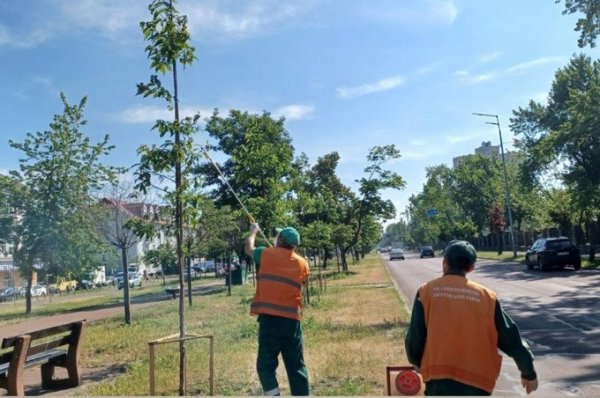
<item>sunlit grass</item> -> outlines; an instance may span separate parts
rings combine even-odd
[[[305,357],[309,371],[313,395],[380,395],[384,394],[385,366],[405,363],[403,338],[408,315],[383,266],[377,256],[369,256],[359,265],[351,266],[352,273],[342,278],[328,280],[326,292],[316,295],[316,284],[313,284],[312,305],[306,308],[304,322]],[[147,395],[149,391],[148,382],[148,341],[178,333],[178,301],[173,300],[135,311],[133,326],[124,326],[120,317],[89,324],[83,346],[82,361],[85,368],[96,368],[109,365],[122,365],[126,371],[101,382],[86,385],[76,391],[76,395]],[[250,284],[234,287],[232,297],[223,293],[194,297],[194,305],[186,310],[187,333],[214,334],[216,343],[215,374],[217,395],[261,395],[261,389],[255,372],[257,321],[248,312],[254,288]],[[208,342],[200,340],[187,344],[188,395],[208,395]],[[157,358],[157,395],[176,395],[178,386],[178,345],[174,344],[159,348]],[[284,394],[289,394],[285,372],[281,364],[278,378]]]
[[[497,260],[508,260],[518,262],[523,262],[525,258],[525,252],[518,252],[516,257],[514,256],[512,250],[503,250],[502,254],[498,255],[497,251],[478,251],[477,254],[478,258],[482,259]]]

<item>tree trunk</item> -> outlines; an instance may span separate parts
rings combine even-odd
[[[340,253],[342,270],[345,272],[348,272],[348,266],[346,256],[346,249],[342,247],[340,247]]]
[[[504,233],[502,232],[498,232],[497,234],[497,238],[498,248],[497,253],[498,255],[502,255],[503,251],[503,247]]]
[[[189,255],[187,258],[187,270],[186,268],[187,274],[188,295],[188,301],[190,308],[192,305],[192,288],[191,267],[191,258]],[[190,253],[189,250],[189,244],[188,247],[188,253]]]
[[[129,325],[131,324],[130,297],[129,294],[129,284],[127,258],[127,250],[125,247],[121,247],[121,251],[123,274],[124,301],[124,309],[125,323]]]
[[[30,275],[27,280],[26,289],[26,309],[25,313],[28,315],[31,314],[32,308],[31,296],[32,278]]]

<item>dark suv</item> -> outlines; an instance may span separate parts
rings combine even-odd
[[[546,238],[538,239],[526,253],[525,258],[525,266],[530,270],[537,266],[540,270],[545,271],[555,267],[562,268],[568,265],[573,266],[575,270],[581,269],[581,257],[579,249],[567,237],[558,237],[556,238]]]
[[[435,257],[435,253],[433,248],[431,247],[433,246],[424,246],[421,248],[420,257],[420,258],[429,257]]]

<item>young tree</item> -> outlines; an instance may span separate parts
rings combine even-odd
[[[108,192],[108,197],[102,198],[95,213],[96,219],[96,225],[99,232],[106,242],[118,250],[121,257],[121,262],[123,274],[123,281],[129,281],[128,260],[128,250],[135,245],[142,236],[151,236],[154,232],[153,226],[141,220],[135,218],[131,212],[126,208],[127,200],[131,197],[133,193],[131,185],[126,181],[113,183]],[[131,324],[131,311],[130,306],[129,283],[123,283],[125,324]]]
[[[43,266],[47,272],[57,275],[65,275],[71,272],[78,274],[96,269],[99,265],[100,242],[89,209],[94,203],[92,191],[98,189],[105,183],[114,180],[117,169],[105,166],[100,161],[101,157],[108,154],[113,147],[108,144],[108,136],[95,145],[80,130],[86,123],[83,114],[87,98],[82,99],[78,105],[70,105],[62,92],[61,99],[64,106],[64,113],[55,115],[48,131],[27,134],[23,142],[9,141],[10,146],[22,152],[24,157],[20,161],[20,172],[13,172],[24,189],[18,211],[23,215],[18,229],[19,243],[15,248],[15,262],[28,282],[26,313],[31,311],[30,287],[36,266]]]
[[[174,121],[157,120],[153,128],[158,131],[161,137],[168,136],[174,140],[166,140],[162,145],[149,147],[144,145],[138,151],[141,157],[136,174],[139,182],[137,187],[145,193],[152,185],[152,177],[156,174],[163,176],[172,173],[175,187],[174,198],[176,246],[178,262],[180,292],[184,291],[183,214],[183,203],[182,196],[187,187],[185,176],[189,167],[197,160],[198,156],[194,150],[192,137],[197,130],[198,115],[181,119],[179,113],[178,64],[183,66],[190,65],[195,59],[195,49],[190,43],[191,39],[187,27],[187,18],[179,14],[174,6],[175,0],[155,0],[148,6],[153,19],[139,23],[148,44],[145,48],[153,71],[164,75],[169,71],[172,75],[173,89],[172,93],[164,86],[157,75],[151,75],[149,82],[137,84],[137,94],[147,97],[161,98],[166,101],[168,109],[174,112]],[[185,317],[184,298],[182,293],[179,298],[179,314],[180,352],[179,395],[186,395],[185,376]]]

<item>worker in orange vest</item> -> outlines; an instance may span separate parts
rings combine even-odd
[[[502,308],[493,291],[466,278],[466,274],[473,271],[477,257],[474,247],[466,241],[453,241],[445,248],[443,262],[443,276],[422,285],[417,292],[409,328],[405,341],[406,352],[409,362],[419,368],[426,386],[425,395],[491,395],[500,372],[502,357],[498,354],[499,349],[514,359],[520,371],[522,384],[528,394],[537,389],[538,383],[533,363],[533,355],[521,338],[518,327]]]
[[[258,224],[252,224],[250,235],[247,240],[245,250],[246,254],[252,257],[258,268],[255,296],[251,305],[251,314],[258,316],[259,328],[258,339],[257,372],[265,395],[280,395],[276,372],[278,365],[278,357],[281,353],[288,377],[292,395],[310,395],[308,373],[303,356],[303,341],[301,324],[302,314],[301,290],[310,273],[308,262],[296,253],[295,249],[300,243],[300,236],[296,229],[288,227],[278,231],[275,248],[255,247],[255,239],[259,229]]]

